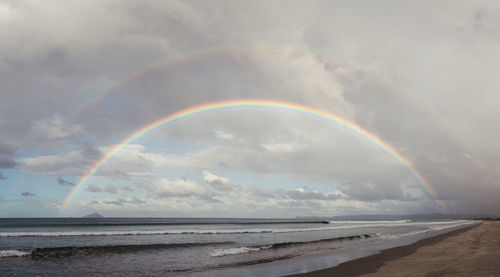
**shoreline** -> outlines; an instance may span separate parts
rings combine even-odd
[[[316,277],[339,276],[356,276],[373,273],[390,261],[396,260],[413,254],[421,247],[437,244],[445,239],[456,236],[479,227],[487,221],[484,221],[479,224],[455,230],[442,234],[428,238],[423,239],[409,245],[399,246],[382,250],[378,253],[364,257],[359,258],[341,263],[336,266],[309,272],[286,275],[286,277]]]

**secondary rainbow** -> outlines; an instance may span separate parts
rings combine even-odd
[[[250,44],[227,44],[195,49],[173,55],[163,60],[158,61],[156,60],[143,66],[139,69],[131,72],[116,80],[112,80],[101,88],[92,93],[82,100],[78,106],[74,108],[70,117],[77,118],[94,105],[110,94],[117,91],[118,88],[131,81],[140,79],[149,74],[168,67],[174,67],[178,65],[184,64],[204,58],[211,57],[217,55],[228,55],[237,53],[239,51],[248,51],[254,49],[264,49],[268,51],[275,51],[279,53],[290,51],[295,51],[299,53],[312,54],[321,57],[325,59],[334,60],[334,58],[316,51],[314,53],[310,48],[305,49],[294,47],[269,43],[254,43]],[[362,67],[346,61],[342,61],[339,63],[349,68],[362,69]],[[368,72],[365,68],[364,71]]]
[[[389,154],[396,160],[408,168],[420,183],[422,183],[435,199],[438,199],[438,195],[430,184],[414,166],[414,165],[394,148],[374,134],[354,123],[335,114],[323,110],[297,104],[287,102],[268,100],[234,100],[209,103],[188,108],[166,116],[148,124],[139,129],[119,143],[110,148],[99,160],[95,162],[85,175],[82,176],[80,180],[64,201],[60,210],[63,211],[69,204],[90,178],[108,161],[125,146],[152,131],[160,127],[191,117],[213,112],[237,109],[275,109],[300,113],[333,122],[367,139],[382,149]]]

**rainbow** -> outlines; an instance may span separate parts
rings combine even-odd
[[[217,55],[236,53],[239,51],[248,51],[254,49],[281,52],[293,51],[304,54],[310,54],[325,60],[335,61],[342,66],[359,71],[374,79],[389,90],[394,92],[407,100],[410,103],[417,106],[423,114],[427,114],[452,141],[459,149],[462,153],[470,153],[436,113],[425,106],[415,97],[408,93],[406,93],[385,78],[367,68],[349,61],[345,60],[309,48],[304,48],[293,46],[264,42],[259,43],[243,44],[227,44],[193,49],[172,55],[163,60],[152,62],[144,65],[139,69],[131,72],[115,80],[110,81],[104,86],[79,101],[79,105],[72,109],[70,117],[74,119],[78,118],[107,96],[119,90],[116,89],[123,86],[123,85],[146,76],[151,73],[165,68],[172,67],[200,59]],[[477,169],[482,169],[481,163],[471,156],[469,157]]]
[[[422,183],[435,199],[439,199],[438,195],[434,189],[430,184],[415,167],[414,165],[394,148],[372,133],[352,122],[332,113],[310,107],[287,102],[268,100],[233,100],[204,104],[188,108],[166,116],[148,124],[136,131],[119,143],[110,148],[99,160],[94,163],[85,175],[83,175],[77,184],[67,197],[61,206],[60,211],[66,209],[71,202],[86,183],[101,167],[127,145],[154,130],[160,127],[188,118],[214,112],[237,109],[275,109],[300,113],[335,123],[365,138],[381,148],[400,163],[407,167],[420,183]]]
[[[456,137],[452,132],[443,122],[441,118],[427,107],[423,106],[418,99],[409,94],[402,91],[397,87],[386,79],[367,68],[349,61],[340,59],[311,49],[279,44],[260,42],[261,43],[241,44],[229,44],[193,49],[180,53],[175,54],[163,60],[157,61],[143,65],[140,69],[130,72],[119,79],[110,81],[104,86],[89,95],[78,104],[71,112],[70,117],[74,119],[78,118],[99,102],[125,84],[141,78],[151,73],[165,68],[172,67],[200,59],[217,55],[236,53],[239,51],[246,51],[254,49],[280,52],[293,51],[304,54],[311,54],[325,60],[335,61],[345,67],[362,72],[373,78],[388,89],[397,93],[404,98],[410,103],[416,103],[421,112],[434,119],[435,124],[438,124],[440,129],[444,131],[461,152],[466,153],[470,152],[465,147]],[[480,162],[470,155],[469,157],[477,169],[481,169]]]
[[[77,118],[83,114],[111,93],[116,92],[118,88],[124,84],[141,78],[151,73],[165,68],[172,67],[183,64],[203,58],[240,51],[246,51],[254,49],[265,49],[269,51],[283,52],[286,51],[295,51],[307,54],[313,54],[319,57],[332,60],[333,58],[327,55],[318,52],[314,52],[309,49],[303,49],[296,47],[284,46],[268,43],[255,43],[253,44],[231,44],[195,49],[174,55],[160,61],[155,60],[154,62],[144,65],[139,69],[131,72],[116,80],[112,80],[99,89],[87,96],[87,98],[82,100],[78,106],[74,108],[70,115],[73,118]],[[350,68],[360,69],[363,67],[341,60],[341,64]]]

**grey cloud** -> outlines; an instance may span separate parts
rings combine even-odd
[[[61,177],[58,177],[57,180],[58,184],[65,186],[75,186],[75,183],[71,182],[66,180]]]
[[[125,191],[131,192],[134,191],[130,186],[122,186],[121,189]]]
[[[10,169],[15,168],[19,165],[15,160],[15,153],[16,151],[14,147],[10,145],[5,143],[0,140],[0,168]]]
[[[385,200],[414,201],[421,200],[423,196],[413,196],[402,189],[400,185],[395,184],[391,185],[381,185],[375,184],[358,183],[346,185],[345,183],[341,191],[350,199],[371,202]]]
[[[98,192],[102,192],[102,189],[92,184],[90,184],[86,187],[85,191],[96,193]]]
[[[4,180],[8,178],[7,177],[3,175],[3,174],[0,170],[0,180]]]
[[[92,144],[90,143],[86,142],[83,144],[83,148],[82,152],[84,157],[90,159],[94,160],[98,160],[102,155],[102,154],[99,149]]]
[[[1,155],[0,158],[0,168],[14,168],[19,165],[18,164],[13,158],[6,155]]]
[[[500,11],[496,2],[445,1],[433,3],[391,1],[368,3],[361,10],[358,2],[316,1],[311,4],[298,1],[277,2],[187,1],[138,2],[128,1],[42,2],[6,1],[0,32],[2,47],[0,51],[0,128],[3,140],[16,142],[16,153],[3,151],[0,142],[0,168],[14,168],[34,174],[57,176],[81,176],[103,154],[97,149],[117,143],[145,124],[172,112],[204,102],[246,98],[262,98],[295,102],[335,113],[357,123],[399,150],[431,184],[443,200],[450,201],[452,210],[498,211],[499,152],[497,144],[500,139],[496,65],[490,61],[498,60]],[[157,131],[156,136],[212,145],[219,142],[213,130],[226,130],[233,136],[221,146],[193,151],[177,158],[187,167],[202,168],[214,172],[218,170],[241,171],[311,181],[337,180],[347,183],[344,192],[352,198],[372,204],[380,200],[386,206],[390,200],[411,200],[399,186],[406,183],[427,195],[418,203],[428,205],[431,197],[406,168],[375,147],[351,134],[342,137],[342,131],[326,132],[327,127],[301,115],[294,118],[275,113],[239,111],[220,116],[211,115]],[[156,166],[147,159],[115,159],[115,164],[97,172],[102,176],[133,179],[148,175]],[[135,78],[130,78],[115,86],[115,81],[148,65],[173,57],[177,59]],[[197,195],[196,190],[184,191],[151,186],[149,191],[165,195]],[[232,188],[220,180],[210,187],[223,191]],[[311,141],[295,133],[294,129],[308,133]],[[322,197],[303,193],[293,197]],[[460,158],[457,153],[466,153],[471,159]],[[15,156],[22,152],[29,158]],[[96,142],[82,145],[83,140]],[[377,189],[365,186],[371,182]]]
[[[106,192],[110,193],[115,194],[117,193],[117,189],[116,187],[111,185],[107,185],[104,190]]]
[[[24,192],[20,194],[24,197],[32,197],[36,195],[30,192]]]
[[[85,154],[85,149],[65,152],[59,155],[45,155],[27,158],[23,160],[23,169],[34,174],[51,175],[81,176],[87,173],[87,169],[91,167],[96,162],[96,158]],[[98,175],[122,179],[128,179],[139,176],[147,175],[151,175],[151,171],[162,162],[157,159],[161,159],[161,155],[156,155],[153,153],[144,153],[144,147],[140,145],[129,145],[121,149],[120,153],[113,159],[99,170]]]
[[[45,147],[57,144],[58,148],[66,145],[64,144],[77,144],[81,141],[85,134],[82,127],[79,125],[68,122],[67,118],[59,114],[55,115],[45,119],[41,119],[34,121],[28,134],[28,140],[33,140],[32,144],[41,143],[37,146],[43,146]]]

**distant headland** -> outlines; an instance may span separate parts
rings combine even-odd
[[[96,212],[90,214],[88,214],[82,217],[85,218],[103,218],[103,216]]]

